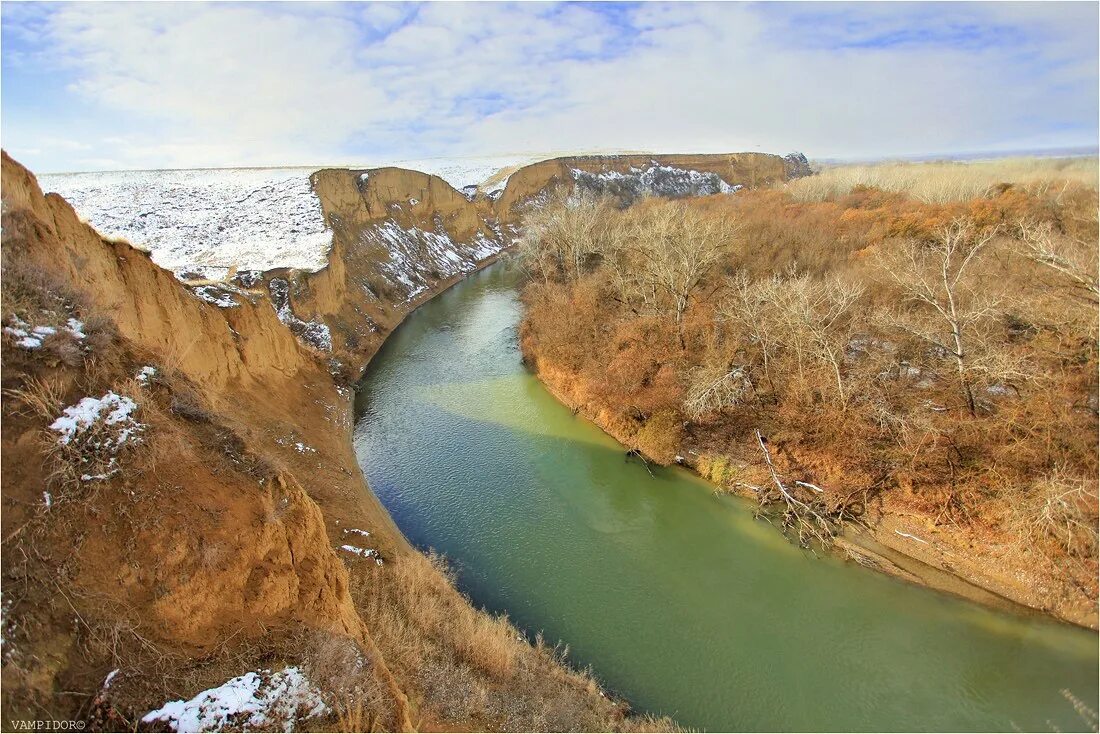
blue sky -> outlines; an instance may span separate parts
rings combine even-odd
[[[862,157],[1096,146],[1098,137],[1097,3],[428,3],[2,3],[2,145],[37,172],[162,167],[353,164],[404,158],[624,150],[703,152],[803,150],[812,157]]]

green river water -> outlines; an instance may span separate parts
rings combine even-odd
[[[807,556],[766,523],[754,521],[748,502],[712,494],[710,485],[681,469],[664,469],[652,476],[613,440],[557,402],[521,365],[515,334],[520,316],[515,273],[503,262],[479,273],[423,306],[395,331],[371,364],[357,395],[356,448],[361,466],[374,489],[412,543],[444,552],[457,567],[461,588],[481,607],[508,614],[522,629],[568,643],[573,663],[590,666],[602,683],[640,710],[671,715],[683,726],[716,731],[761,730],[1075,730],[1086,725],[1059,691],[1067,689],[1095,709],[1098,696],[1097,634],[1034,616],[994,611],[838,561]]]

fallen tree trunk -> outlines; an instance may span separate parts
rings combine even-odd
[[[796,537],[800,546],[812,550],[816,545],[825,548],[831,546],[840,522],[830,516],[821,497],[825,494],[821,488],[807,482],[795,481],[795,485],[812,490],[815,494],[804,501],[784,481],[773,461],[762,433],[757,429],[755,433],[774,487],[774,491],[759,487],[753,487],[757,492],[762,510],[781,502],[784,508],[781,517],[783,531],[790,536]]]

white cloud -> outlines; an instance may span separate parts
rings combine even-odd
[[[32,54],[38,63],[64,70],[73,113],[63,99],[50,119],[6,113],[15,102],[5,99],[4,131],[9,149],[50,149],[72,169],[105,158],[127,166],[175,166],[320,164],[444,154],[484,154],[572,149],[805,150],[813,156],[949,151],[1028,144],[1057,145],[1094,141],[1097,110],[1096,5],[993,3],[926,6],[897,3],[747,5],[735,3],[598,5],[435,3],[419,6],[388,4],[278,4],[74,3],[57,5],[48,15],[5,13],[5,23],[47,43]],[[89,152],[50,143],[52,138],[93,146]],[[18,49],[4,59],[24,66],[27,53]]]

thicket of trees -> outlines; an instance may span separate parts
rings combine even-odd
[[[856,516],[891,493],[937,522],[978,523],[1003,531],[1037,553],[1094,566],[1097,553],[1097,218],[1095,190],[1075,184],[1059,189],[1056,197],[1010,185],[969,201],[933,205],[864,187],[823,202],[800,202],[775,189],[687,201],[645,200],[626,210],[581,195],[530,213],[521,243],[522,258],[530,272],[521,340],[525,357],[535,369],[552,366],[613,415],[648,459],[669,464],[679,455],[739,456],[745,465],[718,478],[780,504],[784,525],[803,542],[826,541],[840,519]]]

